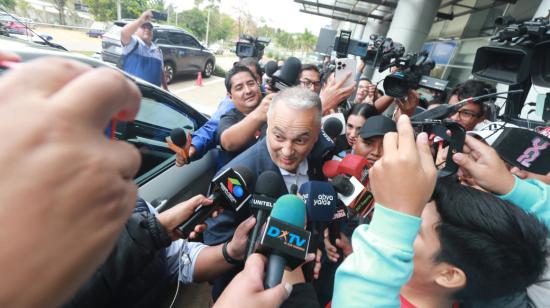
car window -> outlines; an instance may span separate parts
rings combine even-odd
[[[154,33],[155,43],[158,44],[170,44],[169,36],[167,31],[157,31]]]
[[[183,37],[183,45],[187,47],[198,48],[200,48],[200,45],[192,36],[184,34]]]
[[[118,139],[126,140],[136,146],[140,153],[142,158],[142,164],[136,178],[156,173],[157,169],[162,168],[167,160],[173,160],[175,154],[168,147],[165,140],[173,129],[179,127],[184,128],[187,132],[192,133],[196,127],[196,121],[173,105],[150,97],[142,98],[140,109],[135,121],[126,123],[118,123],[116,130],[116,134]]]
[[[183,46],[183,41],[184,41],[183,37],[183,33],[173,32],[169,32],[169,39],[172,44],[176,45]]]

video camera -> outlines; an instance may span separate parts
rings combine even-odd
[[[435,67],[435,62],[428,58],[428,53],[424,51],[419,53],[409,53],[402,56],[399,56],[392,61],[388,56],[384,55],[379,70],[381,72],[392,67],[396,67],[400,70],[389,75],[384,79],[383,86],[387,95],[394,97],[405,97],[410,89],[417,89],[422,76],[429,75],[430,71]]]
[[[256,37],[244,34],[240,36],[240,40],[236,43],[236,47],[235,54],[240,58],[250,57],[254,57],[260,60],[263,56],[265,47],[272,41],[268,38],[262,37]]]

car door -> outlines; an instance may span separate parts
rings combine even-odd
[[[143,95],[140,110],[135,121],[126,123],[118,123],[116,130],[116,135],[118,139],[126,140],[136,146],[142,156],[142,164],[134,181],[139,187],[138,194],[161,211],[166,209],[199,193],[206,194],[211,179],[215,172],[215,153],[209,153],[199,160],[182,167],[175,167],[175,155],[167,146],[165,138],[170,135],[171,130],[178,127],[184,128],[187,132],[192,133],[206,121],[205,117],[198,112],[171,95],[155,88],[140,83],[140,89]]]
[[[193,54],[184,44],[185,39],[185,35],[183,32],[175,31],[169,31],[169,38],[171,43],[170,50],[171,48],[171,53],[174,57],[177,72],[188,72],[194,70],[192,62],[193,60]]]

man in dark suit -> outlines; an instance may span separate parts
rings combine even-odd
[[[322,170],[323,155],[334,146],[331,140],[321,130],[321,124],[322,108],[319,96],[310,90],[298,87],[294,87],[281,91],[273,98],[268,111],[267,132],[266,137],[242,153],[220,170],[225,170],[230,167],[244,166],[252,171],[256,178],[263,172],[269,170],[280,173],[285,181],[281,191],[288,194],[294,184],[298,188],[304,183],[310,180],[325,180]],[[216,218],[207,220],[208,228],[204,235],[205,244],[222,243],[230,239],[239,223],[251,215],[252,213],[247,207],[236,213],[227,211]],[[212,297],[216,298],[221,292],[232,276],[228,273],[225,281],[218,281],[215,285]],[[249,188],[253,192],[255,183],[250,183]]]

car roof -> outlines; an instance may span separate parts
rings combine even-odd
[[[152,22],[154,29],[165,30],[173,30],[183,32],[192,36],[194,35],[190,33],[190,32],[182,28],[176,26],[161,24],[156,23]],[[114,22],[114,25],[121,27],[122,27],[128,23],[134,21],[134,19],[121,19]]]

